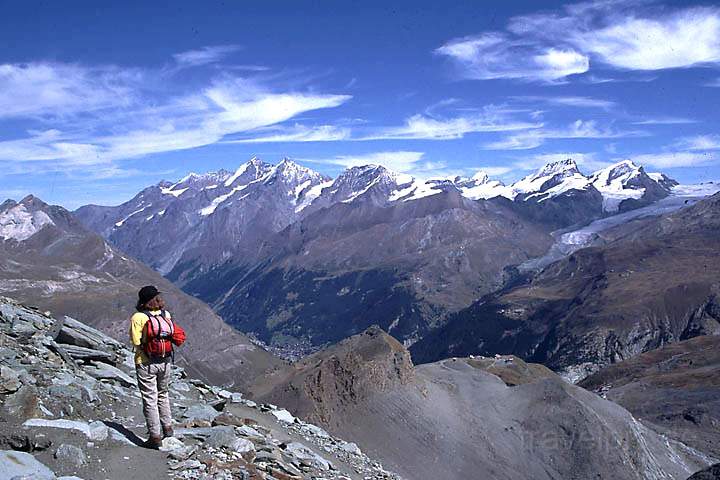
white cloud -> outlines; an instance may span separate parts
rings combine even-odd
[[[686,137],[679,140],[675,145],[677,149],[684,150],[698,151],[713,150],[720,150],[720,135],[696,135],[698,136]]]
[[[597,108],[607,110],[617,105],[614,101],[582,96],[514,96],[513,99],[521,101],[546,103],[552,105],[565,106],[583,108]]]
[[[241,49],[241,47],[236,45],[221,45],[219,46],[207,46],[202,48],[183,52],[173,55],[173,57],[179,65],[187,67],[192,67],[205,65],[218,62],[229,55]]]
[[[483,145],[483,149],[494,150],[522,150],[535,148],[543,144],[546,139],[583,139],[592,138],[596,139],[607,138],[616,138],[646,136],[646,133],[641,131],[618,131],[608,127],[602,127],[595,121],[577,120],[566,127],[558,129],[540,129],[522,132],[508,136],[500,140]]]
[[[689,8],[653,18],[644,18],[632,17],[621,20],[600,29],[576,33],[573,40],[581,50],[596,55],[605,63],[616,67],[633,70],[657,70],[671,68],[688,67],[700,64],[720,62],[720,14],[717,9],[705,8]]]
[[[25,64],[0,64],[0,118],[22,117],[63,116],[67,117],[81,112],[90,112],[107,108],[124,106],[132,101],[132,85],[141,80],[142,74],[136,70],[121,70],[114,67],[86,68],[71,64],[51,63],[35,63]]]
[[[541,131],[533,131],[523,132],[508,136],[496,141],[485,143],[482,147],[487,150],[526,150],[536,148],[544,143],[544,138]]]
[[[586,73],[595,62],[621,69],[649,71],[720,63],[720,10],[712,7],[670,8],[657,7],[650,2],[589,2],[566,6],[563,12],[519,16],[511,19],[507,31],[493,31],[451,40],[435,50],[435,53],[450,57],[458,65],[462,77],[485,80],[503,78],[531,81],[556,82],[565,80],[569,75]],[[614,81],[592,77],[591,82]]]
[[[468,133],[513,131],[537,128],[542,125],[510,118],[507,114],[493,107],[487,107],[483,112],[449,118],[438,118],[417,114],[408,118],[403,126],[397,127],[389,127],[358,139],[363,140],[394,139],[414,139],[445,140],[461,138]]]
[[[646,154],[631,156],[632,160],[639,164],[650,165],[659,168],[694,167],[697,166],[702,166],[717,163],[718,159],[718,155],[713,152],[664,152],[666,153]]]
[[[661,116],[663,117],[647,118],[642,120],[631,122],[636,125],[665,125],[686,124],[690,124],[697,123],[697,120],[690,119],[686,118],[677,117]]]
[[[272,91],[262,85],[246,79],[228,76],[194,92],[175,94],[164,91],[152,91],[141,80],[154,74],[150,71],[122,71],[116,67],[86,68],[74,65],[37,63],[29,65],[0,65],[0,116],[10,116],[34,122],[41,128],[22,137],[0,141],[0,161],[52,161],[70,168],[81,166],[106,164],[103,168],[115,161],[156,153],[188,149],[220,142],[226,135],[247,132],[279,124],[308,111],[337,107],[351,98],[345,95]],[[166,82],[161,88],[171,90],[174,85]]]
[[[492,32],[453,40],[436,49],[435,53],[450,57],[460,67],[462,76],[466,78],[486,80],[504,78],[551,82],[563,79],[569,75],[587,72],[589,68],[589,61],[587,57],[570,48],[545,48],[531,41],[510,38],[506,33]]]
[[[718,88],[720,88],[720,78],[719,78],[705,84],[704,86]]]
[[[336,141],[349,140],[351,133],[349,128],[338,127],[331,125],[322,125],[314,127],[309,127],[299,124],[295,124],[294,126],[285,128],[275,128],[271,129],[271,133],[257,132],[260,135],[243,138],[222,141],[222,143],[266,143],[289,142],[315,142]]]

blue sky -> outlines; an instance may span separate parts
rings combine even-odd
[[[147,2],[35,2],[0,1],[0,196],[17,198],[32,192],[45,200],[72,208],[87,203],[113,204],[127,199],[144,186],[195,171],[232,169],[255,154],[273,164],[285,156],[333,176],[347,166],[373,162],[422,177],[470,174],[481,168],[508,182],[520,177],[549,160],[573,156],[586,173],[626,157],[685,182],[720,180],[720,8],[711,2],[607,1],[577,3],[516,1],[478,2],[345,2],[341,1]]]

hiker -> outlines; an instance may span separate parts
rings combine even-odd
[[[142,399],[144,413],[149,437],[145,444],[148,448],[159,449],[162,439],[173,436],[172,421],[169,394],[169,379],[174,352],[173,345],[179,346],[184,342],[185,334],[181,327],[174,323],[170,314],[165,308],[164,300],[155,286],[145,286],[140,289],[135,313],[131,316],[129,333],[135,352],[135,363],[137,380]]]

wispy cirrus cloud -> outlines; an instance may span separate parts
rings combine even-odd
[[[646,154],[640,154],[631,156],[632,160],[639,164],[648,165],[658,168],[696,167],[717,164],[720,159],[717,153],[708,151],[700,152],[674,151],[676,152],[666,152]]]
[[[535,128],[539,128],[542,124],[521,119],[515,118],[507,112],[492,106],[488,106],[480,111],[467,114],[448,117],[432,116],[417,114],[407,118],[404,124],[399,126],[381,128],[357,139],[363,140],[406,139],[447,140],[460,138],[470,133],[495,132],[502,132],[524,130]]]
[[[54,163],[69,169],[92,165],[95,169],[108,168],[116,161],[144,156],[150,154],[190,149],[220,142],[225,136],[264,128],[287,121],[305,112],[340,106],[349,100],[351,96],[313,92],[279,91],[249,78],[224,75],[190,91],[166,78],[164,82],[157,82],[158,71],[135,69],[124,70],[114,66],[92,67],[56,63],[0,64],[0,118],[19,120],[35,126],[25,134],[0,140],[0,162],[41,162]]]
[[[608,110],[616,106],[616,102],[609,100],[595,98],[583,96],[527,96],[512,96],[511,99],[521,102],[536,103],[543,103],[556,106],[562,106],[582,108],[594,108]]]
[[[240,50],[242,47],[238,45],[219,45],[217,46],[208,46],[175,54],[173,57],[177,64],[184,67],[192,67],[201,66],[221,61],[229,55]]]
[[[602,139],[647,136],[647,132],[636,130],[617,130],[608,126],[604,127],[599,125],[597,121],[591,120],[577,120],[568,126],[561,128],[547,128],[525,131],[510,135],[497,141],[484,144],[483,148],[487,150],[525,150],[535,148],[543,144],[546,139]]]
[[[589,70],[589,58],[572,48],[562,48],[545,47],[532,40],[526,40],[520,37],[513,38],[509,34],[500,32],[492,32],[453,40],[434,50],[436,54],[449,57],[455,61],[462,77],[473,79],[487,80],[505,78],[551,82],[563,79],[569,75],[583,73]]]
[[[37,117],[66,117],[81,113],[90,113],[109,108],[121,108],[133,102],[135,92],[132,86],[140,84],[144,76],[140,69],[122,69],[113,66],[85,67],[73,64],[33,62],[24,64],[0,64],[0,118]]]
[[[294,124],[294,125],[257,130],[251,135],[246,138],[241,138],[226,140],[222,142],[226,144],[261,143],[304,142],[323,142],[349,140],[351,137],[351,132],[350,128],[331,125],[307,126],[300,124]]]
[[[597,1],[568,5],[562,11],[518,16],[511,19],[505,31],[484,32],[476,35],[452,40],[436,49],[435,53],[448,57],[458,66],[461,77],[485,80],[503,78],[527,81],[562,82],[572,75],[588,72],[594,62],[618,69],[649,71],[720,63],[720,9],[713,7],[666,8],[647,2]]]
[[[674,148],[682,150],[698,151],[715,150],[720,150],[720,135],[695,135],[697,136],[685,137],[680,139],[675,143]]]
[[[697,120],[687,118],[667,116],[661,116],[657,117],[651,117],[631,122],[635,125],[668,125],[691,124],[698,123]]]

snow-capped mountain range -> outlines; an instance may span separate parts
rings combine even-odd
[[[669,194],[673,181],[661,175],[650,176],[632,162],[622,162],[586,176],[571,159],[552,163],[508,186],[480,171],[471,177],[423,180],[376,165],[351,167],[332,179],[287,159],[274,166],[254,158],[233,170],[188,175],[177,182],[162,182],[144,189],[128,202],[115,207],[86,205],[74,213],[86,226],[209,303],[231,323],[270,342],[274,333],[321,342],[338,340],[325,335],[332,324],[340,336],[352,334],[371,320],[410,342],[444,314],[502,285],[506,268],[544,254],[552,241],[550,232],[647,204]],[[387,311],[370,319],[360,313],[377,305],[376,293],[387,303]],[[344,311],[332,302],[343,291]],[[338,312],[352,320],[335,318]],[[258,300],[251,304],[239,297]]]
[[[455,194],[470,200],[481,201],[501,197],[519,204],[539,204],[548,200],[580,192],[596,194],[588,202],[594,203],[598,191],[602,199],[601,211],[611,213],[639,206],[666,196],[674,182],[659,174],[652,178],[640,167],[629,161],[621,162],[587,176],[581,173],[573,159],[548,164],[536,172],[510,185],[491,179],[482,170],[470,178],[458,177],[447,179],[420,180],[406,174],[395,173],[378,164],[349,168],[333,179],[286,159],[275,166],[253,158],[232,172],[224,170],[202,174],[191,173],[175,183],[163,182],[145,189],[129,201],[117,207],[85,206],[75,212],[82,222],[123,249],[130,252],[166,275],[180,263],[196,256],[211,257],[201,263],[218,263],[242,251],[244,246],[251,248],[267,236],[314,212],[338,203],[369,202],[377,207],[395,202],[408,202],[443,194]]]

